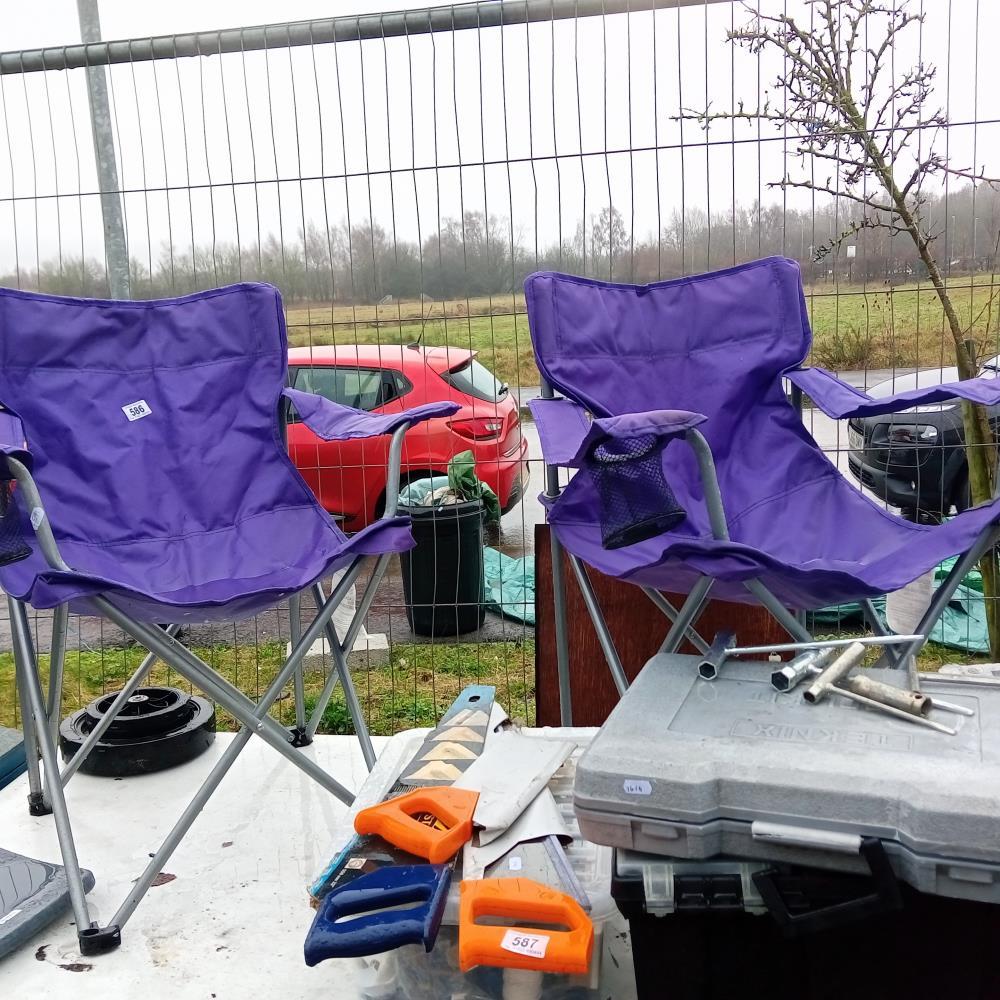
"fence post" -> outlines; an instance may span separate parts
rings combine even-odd
[[[102,210],[106,263],[110,293],[113,298],[130,299],[130,281],[128,255],[120,196],[120,187],[108,96],[106,72],[105,66],[91,66],[86,69],[91,122]],[[83,43],[101,42],[98,0],[76,0]]]

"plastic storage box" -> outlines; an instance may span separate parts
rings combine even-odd
[[[595,842],[687,860],[726,856],[864,873],[869,863],[859,853],[865,840],[879,841],[897,876],[923,892],[1000,903],[1000,686],[947,677],[927,678],[925,691],[975,709],[972,717],[932,712],[933,716],[959,729],[954,737],[919,727],[832,696],[815,706],[804,702],[800,693],[779,694],[770,687],[771,663],[730,662],[713,682],[697,677],[697,657],[659,654],[647,664],[578,763],[574,802],[582,834]],[[871,676],[898,683],[899,673],[872,670]]]
[[[361,1000],[577,1000],[633,1000],[635,992],[628,928],[611,895],[613,850],[582,840],[573,812],[573,791],[576,762],[596,732],[593,728],[521,730],[524,734],[573,739],[579,746],[548,784],[573,840],[565,850],[575,873],[590,900],[595,933],[591,970],[589,976],[542,975],[518,970],[478,967],[463,975],[458,968],[458,905],[460,870],[455,872],[441,926],[433,950],[427,954],[420,945],[411,945],[380,955],[323,963],[326,970],[340,961],[353,962],[362,982]],[[417,752],[429,730],[421,729],[397,734],[386,745],[345,820],[335,828],[330,857],[338,855],[354,836],[353,819],[356,812],[382,799],[407,761]],[[496,863],[502,867],[515,852]]]
[[[807,928],[784,925],[769,915],[754,878],[775,868],[768,863],[725,858],[694,862],[619,850],[615,858],[612,892],[622,913],[628,918],[638,1000],[729,1000],[736,997],[781,1000],[936,1000],[947,997],[987,1000],[1000,996],[1000,965],[994,959],[996,939],[1000,936],[1000,906],[922,894],[902,884],[897,907],[839,920],[806,918]],[[838,873],[777,866],[784,896],[791,907],[801,912],[852,898],[869,881]]]

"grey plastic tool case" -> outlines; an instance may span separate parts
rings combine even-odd
[[[582,834],[589,841],[682,859],[704,859],[724,855],[862,872],[867,868],[858,853],[861,837],[879,837],[898,876],[921,891],[1000,903],[1000,685],[943,677],[925,682],[925,692],[975,709],[973,718],[932,710],[931,717],[959,730],[953,737],[878,713],[833,696],[814,706],[803,701],[801,688],[784,695],[770,688],[771,663],[729,662],[714,682],[697,678],[697,657],[660,654],[648,662],[577,765],[574,804]],[[899,685],[904,676],[894,671],[871,671],[871,676]]]

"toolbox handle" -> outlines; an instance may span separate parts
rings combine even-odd
[[[589,971],[594,937],[593,923],[576,900],[543,884],[524,878],[481,879],[461,882],[459,929],[459,967],[464,972],[478,965],[569,974],[585,974]],[[517,926],[482,925],[477,921],[484,917],[500,917],[520,921]],[[540,925],[565,924],[569,930],[536,929]]]
[[[753,839],[778,845],[835,851],[841,853],[856,854],[860,851],[862,839],[860,835],[822,829],[754,820],[751,825],[751,835]]]
[[[446,787],[415,788],[415,790],[362,810],[356,815],[354,823],[356,832],[362,835],[373,834],[378,835],[391,844],[435,864],[445,863],[472,837],[472,821],[479,795],[476,791]]]
[[[368,956],[388,951],[406,944],[422,943],[428,953],[433,947],[444,910],[451,878],[451,866],[409,865],[405,866],[387,866],[366,874],[328,893],[323,899],[305,940],[304,953],[306,964],[311,967],[328,958]],[[386,909],[415,903],[422,904],[401,909]]]
[[[817,896],[842,896],[844,885],[857,881],[849,876],[822,873],[784,874],[773,868],[753,873],[751,877],[769,912],[787,936],[823,930],[878,914],[902,909],[902,898],[898,881],[881,841],[877,838],[865,837],[860,839],[859,852],[868,865],[871,878],[870,891],[864,895],[800,912],[793,912],[788,903],[789,897],[798,896],[800,901]]]

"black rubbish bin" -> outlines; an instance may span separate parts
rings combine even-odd
[[[426,636],[451,636],[479,629],[485,619],[483,547],[483,504],[479,499],[451,505],[401,507],[400,512],[411,517],[415,547],[401,554],[404,599],[410,628],[416,634]]]

